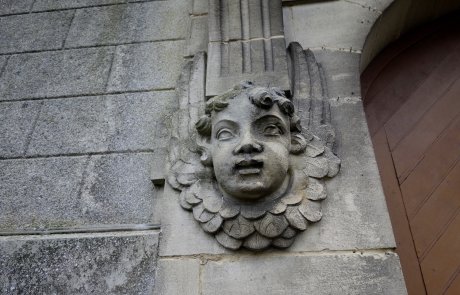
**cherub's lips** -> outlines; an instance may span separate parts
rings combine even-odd
[[[264,164],[262,160],[252,159],[244,159],[236,162],[235,167],[239,174],[241,175],[260,174]]]

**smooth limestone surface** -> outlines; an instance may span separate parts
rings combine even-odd
[[[341,254],[335,255],[301,256],[302,255],[266,257],[264,255],[242,258],[236,261],[209,261],[203,266],[202,275],[202,295],[220,294],[224,295],[237,294],[313,294],[317,295],[340,294],[357,294],[402,295],[407,294],[405,288],[398,257],[394,254],[382,254],[361,255],[355,254],[345,255]]]

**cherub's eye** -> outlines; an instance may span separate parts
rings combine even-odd
[[[275,125],[271,124],[271,125],[266,126],[263,133],[265,135],[271,136],[282,135],[284,133],[282,129]]]
[[[227,129],[222,129],[216,134],[216,138],[219,140],[225,140],[230,139],[235,137],[235,136],[231,130]]]

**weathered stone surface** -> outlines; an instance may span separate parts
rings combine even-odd
[[[42,106],[42,102],[30,101],[26,101],[24,102],[11,102],[13,103],[6,102],[0,103],[0,158],[16,157],[24,155],[34,127],[35,122]]]
[[[207,13],[208,11],[208,0],[192,0],[191,8],[190,10],[190,14],[194,15],[198,15]]]
[[[270,85],[278,87],[284,90],[289,90],[290,84],[288,76],[285,39],[283,37],[266,40],[257,39],[246,42],[232,42],[226,43],[214,42],[210,42],[208,48],[208,54],[206,96],[215,96],[227,91],[233,87],[241,81],[249,80],[259,85]]]
[[[163,185],[165,184],[165,180],[167,173],[165,170],[168,156],[168,152],[167,148],[160,148],[155,150],[154,157],[154,161],[153,159],[152,164],[150,178],[154,184],[155,185]]]
[[[361,50],[368,32],[380,14],[351,3],[343,1],[334,1],[332,2],[316,3],[296,6],[292,8],[294,29],[294,35],[296,39],[304,48],[329,47],[358,50]]]
[[[200,16],[191,18],[190,26],[187,38],[187,43],[184,56],[192,56],[199,51],[207,51],[208,47],[208,18],[205,14],[205,16]]]
[[[323,67],[326,74],[329,98],[346,97],[361,97],[360,72],[360,60],[361,54],[343,51],[321,50],[315,50],[314,53],[317,60]]]
[[[289,84],[283,25],[282,4],[281,0],[265,1],[239,1],[231,0],[224,2],[214,0],[209,2],[209,36],[207,77],[206,96],[214,96],[227,91],[242,80],[249,80],[266,85],[270,84],[289,91]]]
[[[77,10],[66,42],[66,47],[91,46],[98,45],[117,44],[131,42],[138,42],[159,40],[184,38],[189,21],[188,14],[188,5],[187,1],[157,1],[140,3],[136,3],[81,9]]]
[[[155,195],[155,190],[149,178],[151,163],[154,159],[153,153],[139,153],[137,154],[103,155],[91,156],[85,171],[85,177],[81,190],[80,210],[85,218],[85,223],[149,223],[154,221],[152,200]]]
[[[162,211],[160,216],[162,227],[162,232],[160,252],[160,256],[187,255],[191,255],[205,253],[213,254],[232,253],[219,244],[215,239],[213,235],[204,232],[200,226],[189,212],[183,209],[179,203],[179,192],[172,189],[166,182],[164,189],[163,201],[161,205]]]
[[[361,5],[365,8],[371,10],[377,10],[381,12],[385,10],[394,0],[350,0],[349,2]]]
[[[258,38],[269,38],[275,36],[284,36],[283,26],[282,5],[282,0],[258,1],[245,1],[231,0],[220,3],[220,1],[213,0],[209,2],[210,32],[209,42],[236,40]],[[245,34],[246,30],[249,34]]]
[[[127,233],[112,233],[88,235],[57,235],[40,237],[22,236],[0,238],[0,293],[9,295],[20,294],[152,294],[153,290],[158,240],[158,232],[152,231],[140,231]]]
[[[0,78],[1,76],[1,75],[4,69],[9,58],[9,56],[7,55],[1,55],[0,58]]]
[[[35,131],[32,135],[27,155],[31,156],[42,155],[73,154],[114,151],[125,151],[150,150],[166,146],[169,140],[170,126],[170,118],[173,112],[174,92],[170,91],[159,92],[137,93],[91,97],[83,97],[46,100],[36,124]]]
[[[209,261],[204,265],[202,275],[202,295],[223,294],[313,294],[317,295],[336,294],[377,294],[400,295],[407,294],[397,255],[392,253],[362,254],[353,254],[302,256],[298,255],[286,256],[268,256],[262,255],[242,258],[235,261]]]
[[[291,7],[283,7],[283,22],[285,37],[286,42],[286,46],[289,46],[290,43],[296,41],[294,37],[294,31]]]
[[[155,280],[155,290],[153,294],[157,295],[174,294],[184,294],[182,295],[191,294],[200,294],[199,286],[200,282],[200,261],[197,259],[162,259],[160,258],[157,263],[157,268]]]
[[[23,160],[8,160],[0,161],[0,174],[2,181],[0,188],[0,208],[1,206],[0,228],[5,229],[44,227],[61,227],[70,224],[73,220],[67,220],[67,216],[71,215],[70,210],[80,202],[78,197],[84,170],[86,157],[74,157],[70,158],[58,158]],[[74,220],[78,222],[77,218],[69,218]]]
[[[403,1],[395,1],[395,3],[389,6],[385,12],[386,18],[383,14],[378,23],[378,27],[376,35],[376,40],[374,41],[373,56],[375,56],[382,50],[391,43],[398,39],[403,30],[405,23],[405,17],[408,12],[410,7],[410,3]]]
[[[396,247],[389,217],[372,146],[368,131],[361,100],[357,98],[342,99],[335,101],[331,100],[332,119],[336,134],[335,151],[342,162],[340,172],[332,179],[325,181],[327,188],[328,196],[323,202],[323,218],[319,224],[310,224],[305,233],[298,235],[294,244],[288,251],[310,251],[315,250],[320,251],[325,249],[336,250],[390,248]]]
[[[157,42],[118,46],[113,64],[108,86],[108,91],[150,90],[157,89],[174,88],[176,80],[179,74],[182,64],[182,55],[184,48],[184,41],[168,41],[166,42]]]
[[[26,51],[58,49],[62,47],[72,19],[73,11],[57,11],[59,12],[39,13],[12,16],[0,18],[0,44],[0,53],[16,53]]]
[[[12,55],[0,79],[0,100],[9,100],[86,94],[101,93],[105,90],[105,86],[109,72],[110,64],[113,54],[114,47],[101,47],[97,48],[92,48],[69,50]]]
[[[395,1],[394,4],[390,5],[385,12],[376,23],[368,35],[365,46],[363,48],[363,57],[361,61],[361,69],[364,69],[369,63],[380,51],[400,37],[403,32],[403,28],[407,22],[406,17],[412,2],[402,1]],[[365,51],[370,51],[369,53]]]
[[[0,15],[4,15],[18,13],[22,13],[27,12],[30,10],[32,3],[33,5],[34,0],[24,0],[20,1],[16,0],[4,0],[0,1]]]
[[[4,160],[0,162],[0,175],[3,183],[0,189],[0,229],[23,229],[41,228],[50,229],[59,227],[104,224],[126,224],[149,223],[154,221],[152,200],[155,195],[155,190],[149,178],[151,162],[154,158],[151,153],[140,153],[134,154],[102,155],[74,157],[57,157],[38,159]]]
[[[122,3],[127,2],[124,0],[80,0],[66,1],[44,0],[36,0],[34,4],[32,9],[33,11],[54,10],[61,9],[76,8],[92,6],[95,6],[111,4]]]

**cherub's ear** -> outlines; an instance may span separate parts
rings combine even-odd
[[[212,161],[212,157],[210,149],[206,147],[202,146],[201,146],[199,150],[200,150],[201,154],[200,160],[204,166],[210,167],[213,165]]]
[[[211,124],[211,118],[205,115],[203,115],[195,125],[195,127],[198,132],[196,139],[197,146],[199,151],[201,155],[200,159],[203,165],[208,167],[212,166],[212,156],[210,150],[211,150],[210,139],[212,129]]]
[[[301,134],[297,133],[292,133],[291,136],[291,146],[290,153],[295,154],[299,154],[305,151],[307,144],[305,139]]]
[[[199,153],[201,154],[200,158],[201,162],[204,166],[210,167],[213,165],[212,161],[211,146],[209,137],[205,136],[202,136],[198,135],[196,139],[196,141]]]

